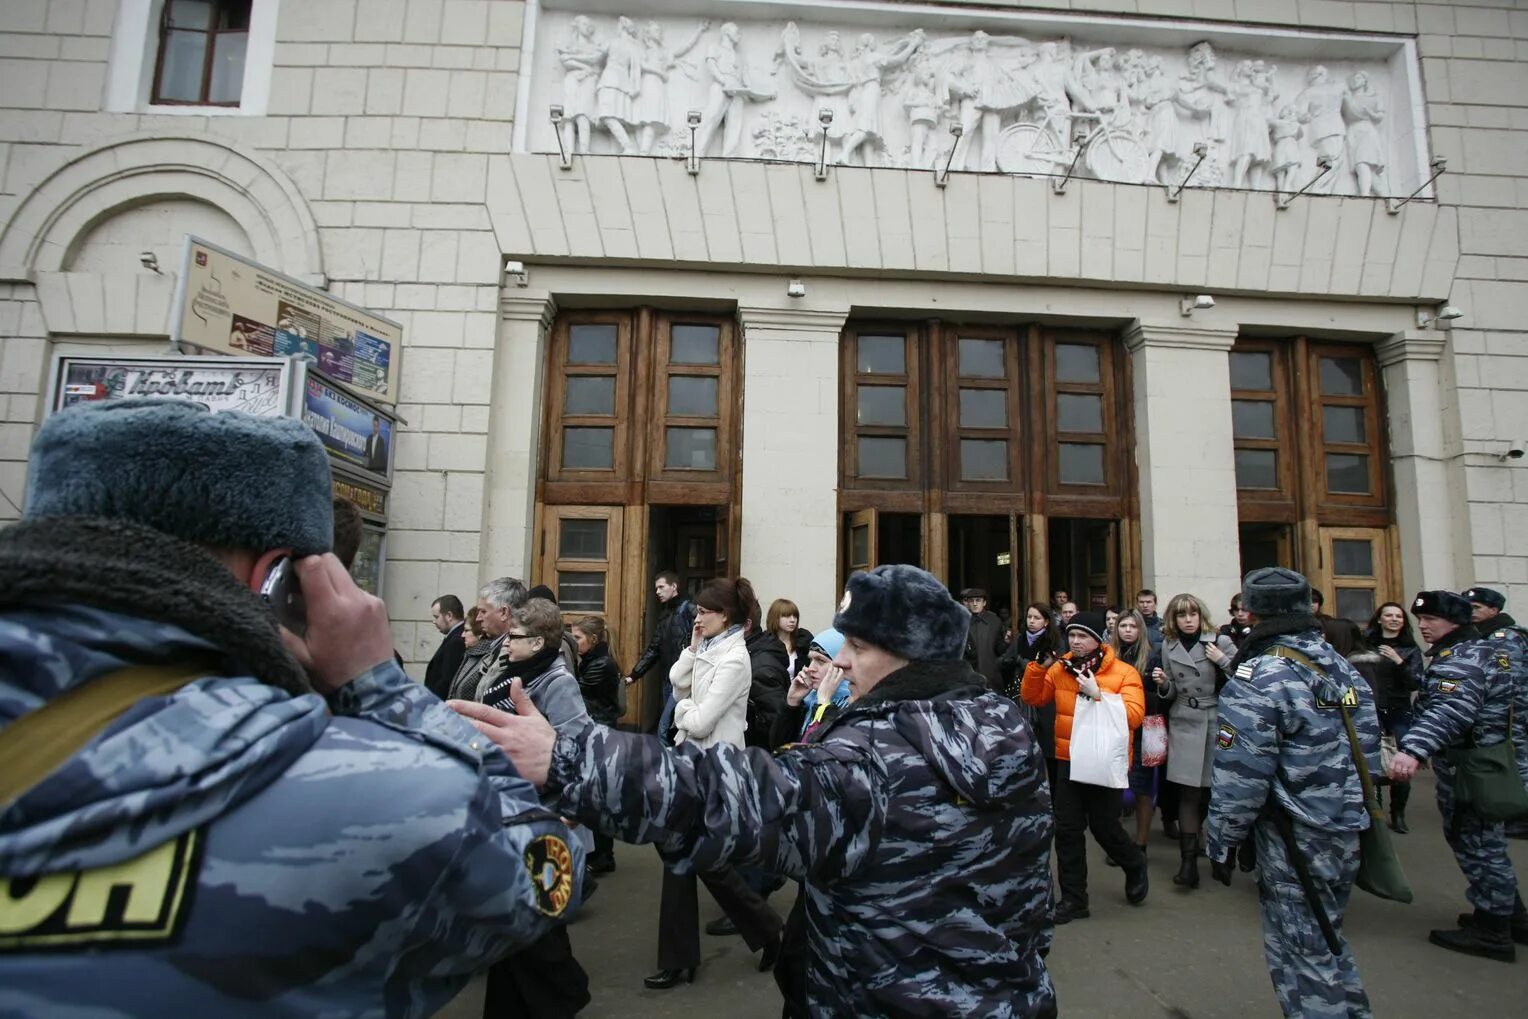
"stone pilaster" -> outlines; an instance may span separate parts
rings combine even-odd
[[[836,577],[838,526],[837,501],[839,446],[839,342],[848,307],[827,310],[744,306],[738,309],[744,344],[742,523],[740,572],[751,580],[764,604],[777,597],[788,597],[800,606],[803,623],[814,630],[828,624],[837,602]]]
[[[1134,418],[1137,437],[1136,452],[1140,489],[1143,576],[1147,586],[1157,591],[1161,607],[1176,592],[1199,594],[1213,608],[1224,606],[1240,585],[1237,493],[1235,478],[1228,353],[1237,336],[1234,330],[1199,327],[1187,321],[1167,324],[1135,322],[1125,333],[1125,343],[1132,356]]]

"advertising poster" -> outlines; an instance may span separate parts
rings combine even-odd
[[[286,412],[289,363],[274,359],[210,357],[98,357],[59,355],[54,361],[49,404],[50,413],[80,402],[138,397],[174,398],[198,403],[212,411],[237,411],[262,416],[281,416]]]
[[[173,319],[173,339],[211,351],[281,357],[306,354],[330,377],[387,404],[395,403],[402,338],[401,325],[194,237],[188,237]]]
[[[319,373],[309,370],[303,384],[301,417],[315,432],[336,461],[352,466],[385,483],[389,481],[395,419],[385,413],[353,397]]]

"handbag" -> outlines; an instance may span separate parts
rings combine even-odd
[[[1079,694],[1075,705],[1070,751],[1070,779],[1074,782],[1118,789],[1127,788],[1129,767],[1129,728],[1123,700],[1118,693],[1104,693],[1099,701]]]
[[[1514,707],[1509,705],[1507,739],[1488,746],[1471,746],[1446,750],[1445,758],[1455,771],[1456,779],[1455,786],[1459,807],[1467,809],[1488,822],[1514,821],[1528,816],[1528,793],[1517,767],[1515,745],[1511,737],[1514,723]]]
[[[1380,750],[1381,771],[1388,776],[1393,761],[1398,752],[1398,741],[1393,735],[1385,735],[1381,737]]]
[[[1370,818],[1369,827],[1360,833],[1360,865],[1354,884],[1377,897],[1403,903],[1413,902],[1413,894],[1394,846],[1384,811],[1377,798],[1366,759],[1360,748],[1360,744],[1348,705],[1342,703],[1339,707],[1348,737],[1349,753],[1360,779],[1365,809]],[[1307,656],[1292,648],[1276,644],[1268,653],[1296,661],[1321,674],[1326,672]]]
[[[1159,714],[1145,716],[1140,730],[1141,748],[1141,763],[1143,767],[1156,767],[1165,763],[1169,750],[1169,739],[1167,723],[1165,717]]]

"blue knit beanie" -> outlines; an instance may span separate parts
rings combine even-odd
[[[839,631],[830,627],[814,634],[810,649],[815,649],[832,659],[836,658],[844,643],[844,635]]]
[[[332,482],[325,448],[309,427],[296,419],[258,417],[235,412],[213,413],[193,402],[162,399],[132,399],[83,403],[48,418],[33,440],[24,519],[82,516],[132,521],[198,545],[257,552],[290,546],[298,556],[329,552],[333,543]]]
[[[947,661],[963,659],[971,613],[951,596],[947,588],[930,573],[909,565],[884,565],[867,572],[856,572],[851,576],[832,626],[843,634],[857,638],[909,661]]]

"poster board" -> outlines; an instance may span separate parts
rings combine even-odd
[[[299,380],[293,391],[293,414],[312,428],[328,451],[332,462],[347,468],[358,477],[390,488],[398,418],[380,405],[359,396],[311,365],[300,365]]]
[[[173,398],[198,403],[212,411],[238,411],[259,416],[283,416],[288,412],[292,382],[292,362],[282,358],[113,355],[103,356],[56,354],[53,359],[46,405],[49,415],[79,402],[140,397]]]
[[[397,323],[188,234],[171,317],[172,342],[230,354],[285,357],[305,354],[332,378],[383,403],[396,404],[403,328]]]

